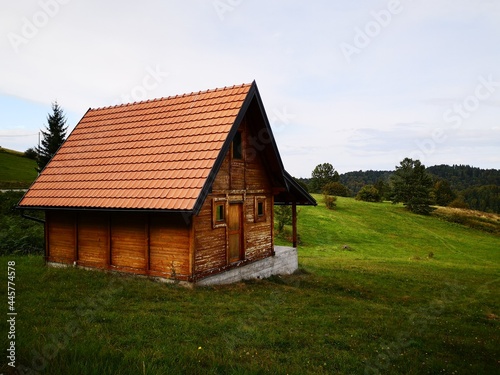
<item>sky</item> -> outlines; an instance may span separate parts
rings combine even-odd
[[[12,1],[0,0],[0,147],[23,151],[38,144],[39,130],[44,128],[53,102],[57,101],[67,116],[68,131],[72,130],[88,109],[180,94],[256,81],[285,167],[295,177],[309,177],[316,164],[331,163],[339,173],[361,170],[392,170],[406,157],[417,159],[427,166],[442,164],[464,164],[484,168],[500,169],[500,0],[494,0],[222,0],[146,0],[142,1],[52,0],[34,0]]]

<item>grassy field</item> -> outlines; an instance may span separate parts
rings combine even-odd
[[[36,167],[36,163],[34,160],[23,157],[23,153],[2,148],[0,148],[0,189],[21,188],[28,188],[37,176]]]
[[[189,289],[174,285],[165,285],[141,279],[75,269],[45,268],[39,256],[18,256],[0,257],[5,312],[7,308],[7,261],[16,262],[16,364],[47,374],[386,374],[494,374],[500,371],[499,313],[500,303],[500,237],[435,218],[410,214],[400,206],[359,202],[352,199],[338,198],[338,210],[330,211],[323,206],[301,208],[299,215],[299,232],[302,243],[299,248],[300,271],[295,275],[241,283],[229,286]],[[1,324],[2,350],[8,350],[7,323],[5,318]],[[9,373],[6,364],[0,372]]]

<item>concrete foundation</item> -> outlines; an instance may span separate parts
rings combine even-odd
[[[245,280],[260,278],[266,278],[275,275],[288,275],[294,273],[298,268],[298,260],[297,249],[289,247],[275,246],[275,255],[271,257],[248,264],[241,267],[232,269],[216,275],[210,276],[196,282],[196,286],[203,286],[229,284]]]
[[[174,283],[189,287],[198,286],[204,286],[228,284],[235,283],[244,280],[263,278],[269,277],[273,275],[288,275],[294,273],[298,268],[298,260],[297,249],[292,247],[275,246],[275,255],[264,259],[222,272],[218,274],[204,278],[194,283],[184,281],[180,281],[159,277],[149,277],[149,278],[159,282]],[[60,268],[76,266],[76,265],[48,262],[48,266]],[[135,274],[131,274],[115,271],[110,271],[137,277],[147,277],[149,276]],[[102,271],[102,269],[77,266],[79,268],[95,271]]]

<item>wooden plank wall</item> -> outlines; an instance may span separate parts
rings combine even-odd
[[[147,230],[147,215],[133,214],[116,214],[111,216],[111,265],[121,268],[130,268],[146,270],[147,239],[148,235]]]
[[[187,279],[191,274],[189,257],[190,235],[189,227],[184,223],[180,217],[161,215],[152,215],[150,219],[150,270],[167,275],[168,277],[173,276]],[[171,275],[173,271],[176,275]]]
[[[245,252],[245,260],[250,261],[260,259],[272,255],[273,249],[272,227],[273,223],[272,215],[273,201],[272,188],[269,176],[258,149],[247,149],[253,146],[250,141],[251,136],[245,119],[240,129],[242,133],[244,156],[243,160],[231,160],[231,149],[226,155],[212,186],[212,194],[208,195],[194,223],[195,257],[195,266],[194,275],[198,276],[210,273],[215,273],[224,268],[228,267],[227,252],[228,242],[227,227],[213,228],[212,221],[212,199],[226,198],[228,205],[231,200],[237,201],[241,200],[244,204],[243,211],[243,233]],[[255,222],[255,197],[266,197],[266,221]]]
[[[227,240],[226,227],[222,227],[213,229],[212,220],[212,203],[213,195],[209,194],[202,207],[199,214],[195,219],[194,223],[195,227],[194,235],[195,259],[195,275],[203,274],[209,271],[218,269],[227,265],[227,255],[226,251],[227,245]]]
[[[109,246],[109,235],[108,224],[109,220],[107,215],[99,215],[88,213],[80,213],[78,216],[78,263],[84,266],[101,268],[106,267],[108,262],[107,257]]]
[[[47,212],[46,216],[47,226],[47,247],[47,259],[49,262],[64,263],[72,264],[74,260],[75,250],[75,214],[68,212]]]
[[[264,258],[271,255],[273,251],[272,226],[272,214],[271,212],[273,195],[267,195],[266,198],[265,213],[266,221],[254,222],[255,215],[254,204],[255,194],[251,195],[247,195],[245,202],[245,231],[246,255],[247,259],[255,260]],[[258,195],[260,198],[262,195]]]
[[[51,262],[71,264],[75,262],[82,266],[117,270],[155,276],[168,277],[174,276],[182,281],[191,278],[190,265],[190,225],[183,221],[180,215],[127,213],[113,214],[94,212],[83,212],[75,213],[60,211],[49,211],[47,215],[47,260]]]

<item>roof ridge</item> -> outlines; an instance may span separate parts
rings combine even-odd
[[[236,84],[231,86],[217,87],[213,89],[201,90],[197,92],[193,92],[181,94],[171,95],[166,97],[162,97],[132,102],[113,105],[93,108],[88,109],[91,111],[104,110],[125,107],[147,103],[164,101],[183,97],[196,96],[213,92],[219,92],[231,90],[237,88],[241,88],[252,85],[252,83],[243,83],[241,84]]]

